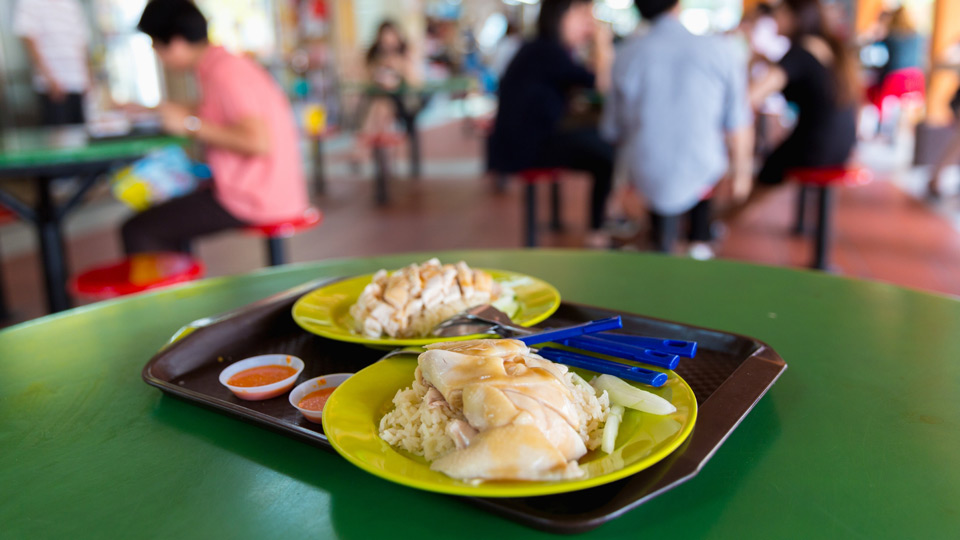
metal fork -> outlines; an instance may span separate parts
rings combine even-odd
[[[530,335],[535,331],[514,324],[508,315],[489,304],[485,304],[467,310],[437,325],[430,334],[437,337],[456,337],[477,334],[494,334],[504,337],[511,337],[519,335]]]

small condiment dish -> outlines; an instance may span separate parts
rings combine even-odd
[[[289,396],[290,404],[299,411],[308,420],[315,423],[321,423],[322,419],[322,410],[313,410],[301,408],[298,404],[307,396],[316,391],[328,388],[335,388],[341,384],[347,379],[353,375],[352,373],[338,373],[313,378],[302,383],[292,390]]]
[[[242,400],[256,401],[269,399],[281,395],[291,389],[304,368],[304,363],[301,359],[294,356],[283,354],[269,354],[249,358],[233,363],[220,373],[219,382],[229,389],[235,395]],[[249,387],[232,385],[227,382],[235,375],[243,371],[253,368],[272,365],[293,367],[296,372],[285,379],[266,385]]]

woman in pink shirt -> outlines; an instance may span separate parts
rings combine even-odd
[[[171,103],[160,104],[159,111],[163,127],[169,133],[193,138],[205,146],[207,160],[213,172],[213,186],[164,203],[131,218],[123,227],[124,247],[129,252],[186,250],[193,238],[227,229],[286,220],[301,216],[308,206],[308,196],[302,168],[297,129],[289,102],[281,89],[265,70],[250,60],[208,43],[206,19],[190,0],[152,0],[145,8],[137,29],[151,36],[155,50],[163,65],[171,70],[195,72],[201,96],[200,103],[194,108]]]

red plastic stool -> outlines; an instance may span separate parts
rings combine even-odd
[[[196,280],[203,277],[205,270],[203,263],[185,254],[168,252],[136,254],[113,263],[95,268],[82,273],[71,282],[70,287],[73,293],[79,296],[95,300],[103,300],[137,293]]]
[[[864,167],[847,167],[817,168],[800,168],[787,171],[787,178],[801,185],[798,197],[795,234],[803,234],[805,230],[806,203],[808,188],[816,188],[818,195],[818,216],[815,237],[815,251],[813,267],[822,270],[827,270],[829,266],[829,245],[831,237],[832,190],[833,186],[857,186],[869,183],[873,177],[872,173]]]
[[[270,266],[276,266],[284,264],[285,260],[283,240],[319,225],[323,218],[322,212],[314,207],[309,207],[302,216],[286,221],[260,225],[247,226],[246,230],[266,238],[268,253],[268,262]]]
[[[389,198],[387,188],[387,183],[389,175],[389,163],[388,148],[395,147],[403,144],[405,139],[404,135],[393,132],[383,132],[374,134],[364,135],[360,138],[361,142],[371,147],[375,171],[375,200],[377,204],[382,205],[386,204]]]
[[[526,212],[525,221],[525,246],[530,247],[536,247],[537,218],[536,213],[536,185],[542,183],[551,183],[551,229],[557,231],[561,229],[560,216],[560,198],[559,181],[562,168],[543,168],[541,169],[528,169],[520,171],[517,175],[526,186],[525,203]]]

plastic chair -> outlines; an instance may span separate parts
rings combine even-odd
[[[831,228],[833,199],[832,188],[836,186],[859,186],[872,182],[873,176],[869,170],[861,167],[852,166],[850,167],[801,168],[788,171],[787,177],[800,185],[795,228],[795,234],[803,234],[805,230],[806,203],[808,188],[816,189],[818,196],[818,210],[817,227],[815,233],[815,243],[813,268],[824,270],[829,269],[829,251],[832,232]]]
[[[204,265],[199,261],[186,254],[169,252],[136,254],[112,263],[85,271],[72,280],[70,288],[75,295],[94,300],[105,300],[201,279],[206,271]]]
[[[562,228],[560,218],[560,192],[559,183],[560,175],[563,169],[557,168],[543,168],[539,169],[528,169],[517,172],[517,176],[526,185],[525,194],[525,246],[530,247],[537,247],[537,219],[536,188],[537,184],[547,183],[551,184],[551,230],[558,231]]]
[[[322,212],[314,207],[310,207],[299,217],[290,220],[266,224],[247,226],[247,231],[266,238],[268,254],[268,265],[275,266],[286,264],[283,240],[306,230],[312,229],[320,224],[323,218]]]

